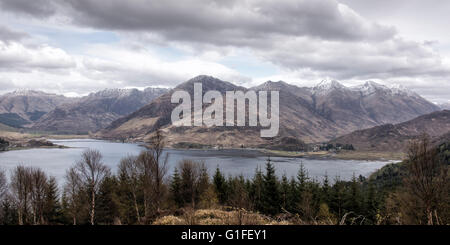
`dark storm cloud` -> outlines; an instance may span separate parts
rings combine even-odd
[[[0,0],[0,5],[1,9],[22,14],[38,17],[42,18],[43,17],[47,17],[52,15],[56,12],[56,7],[52,0]]]
[[[309,36],[323,39],[342,40],[381,40],[389,38],[395,35],[395,30],[391,27],[382,26],[365,21],[354,12],[333,0],[311,1],[294,1],[290,0],[270,1],[221,1],[187,0],[182,1],[168,0],[164,1],[110,0],[67,0],[60,2],[55,1],[62,12],[76,24],[85,26],[111,30],[156,32],[164,38],[186,41],[211,42],[218,45],[248,45],[248,40],[263,38],[272,35],[295,36]],[[46,0],[33,1],[21,0],[0,0],[5,9],[13,12],[24,13],[38,17],[47,17],[55,13],[56,5]]]

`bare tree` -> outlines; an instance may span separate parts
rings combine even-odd
[[[155,161],[152,155],[147,151],[142,151],[137,158],[136,162],[139,170],[142,181],[142,187],[144,206],[144,220],[147,224],[150,220],[150,217],[152,212],[151,207],[152,200],[151,195],[153,174],[151,170],[152,163]]]
[[[18,221],[19,225],[23,225],[26,221],[29,209],[30,196],[32,185],[31,169],[23,166],[17,166],[14,170],[11,179],[11,187],[13,196],[16,203],[18,215]]]
[[[148,149],[149,152],[152,156],[154,161],[150,161],[150,169],[152,173],[153,178],[152,193],[154,198],[154,202],[156,210],[159,214],[160,210],[161,202],[163,194],[163,183],[165,176],[167,172],[167,167],[168,153],[165,156],[163,160],[163,152],[165,145],[164,137],[161,130],[159,128],[155,133],[155,134],[151,139]]]
[[[74,167],[73,167],[66,171],[65,179],[64,192],[64,193],[65,198],[67,198],[68,206],[70,215],[72,216],[72,221],[73,225],[77,225],[77,217],[79,216],[79,212],[81,207],[80,200],[80,196],[82,192],[81,187],[81,180],[79,175]]]
[[[45,202],[45,195],[47,180],[48,180],[47,175],[40,169],[36,169],[34,168],[30,170],[31,172],[31,190],[30,195],[32,207],[33,219],[33,224],[44,224],[44,219],[43,214]]]
[[[145,222],[149,222],[152,216],[159,213],[164,192],[164,179],[167,172],[167,164],[168,154],[163,158],[164,140],[161,130],[157,130],[147,146],[147,150],[140,153],[136,161],[143,182],[144,204],[144,212]]]
[[[0,169],[0,204],[4,204],[2,203],[6,200],[8,192],[8,185],[6,177],[4,170]],[[3,209],[0,209],[0,224],[2,221],[4,216],[3,211]]]
[[[102,157],[101,153],[97,150],[92,150],[90,149],[83,152],[82,155],[81,160],[77,162],[75,166],[75,170],[77,171],[81,181],[86,188],[90,194],[90,201],[91,205],[90,212],[90,221],[91,225],[94,225],[95,217],[95,199],[100,185],[106,176],[109,176],[110,172],[108,167],[102,163]]]
[[[141,223],[141,216],[138,203],[138,192],[141,185],[140,182],[141,175],[140,174],[140,170],[137,161],[137,157],[133,156],[128,156],[120,160],[119,169],[120,175],[124,176],[127,183],[127,187],[132,194],[134,207],[136,214],[136,216],[138,223]]]
[[[5,172],[4,170],[0,169],[0,202],[4,200],[6,197],[8,190],[8,185],[6,177]]]
[[[427,135],[423,135],[417,140],[411,141],[408,148],[408,161],[409,163],[408,174],[405,181],[407,192],[414,198],[418,198],[425,211],[427,222],[428,225],[439,224],[438,208],[439,204],[443,201],[446,196],[446,185],[449,181],[448,170],[440,160],[437,149],[431,147],[429,138]]]

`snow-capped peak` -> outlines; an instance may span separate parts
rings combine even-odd
[[[136,90],[137,89],[126,89],[112,88],[110,89],[105,89],[95,93],[92,93],[88,96],[92,96],[109,97],[123,97],[130,96],[132,92]]]
[[[335,80],[322,80],[321,82],[314,86],[314,90],[324,90],[337,89],[344,88],[346,87],[337,81]]]
[[[388,91],[389,89],[387,86],[377,83],[373,81],[366,81],[364,84],[355,86],[351,88],[352,90],[356,91],[360,91],[364,96],[372,94],[379,90]]]
[[[315,85],[312,89],[313,93],[318,94],[328,94],[329,92],[334,90],[345,89],[346,87],[337,81],[335,80],[322,80],[321,82]]]
[[[5,95],[16,96],[29,96],[46,95],[50,95],[46,93],[41,91],[38,91],[30,89],[19,89]]]
[[[377,83],[373,81],[368,81],[363,84],[352,87],[351,88],[352,90],[361,92],[363,96],[371,95],[372,94],[378,91],[382,91],[393,95],[404,95],[414,97],[420,97],[418,94],[409,89],[404,86],[399,84],[395,84],[385,85]]]
[[[415,97],[419,96],[418,94],[406,87],[400,84],[392,84],[387,86],[389,87],[389,88],[393,94],[401,94]]]

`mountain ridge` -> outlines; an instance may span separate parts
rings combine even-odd
[[[107,89],[95,92],[79,99],[76,103],[64,104],[57,107],[43,116],[32,125],[32,130],[41,131],[46,131],[60,133],[70,133],[85,134],[90,132],[94,132],[107,126],[113,121],[138,109],[167,91],[166,89],[149,89],[141,91],[137,89]]]
[[[409,140],[413,139],[425,133],[431,137],[432,142],[437,142],[436,144],[450,139],[450,110],[442,110],[419,116],[411,120],[396,124],[385,124],[362,130],[358,130],[346,135],[341,136],[329,142],[331,143],[352,144],[356,150],[365,151],[396,151],[401,152],[405,150]]]
[[[187,141],[197,143],[210,142],[214,145],[219,144],[231,147],[246,146],[258,146],[266,144],[270,144],[270,140],[260,138],[258,128],[244,127],[215,127],[211,128],[201,127],[173,127],[170,123],[170,113],[176,105],[170,103],[171,94],[178,89],[186,90],[192,95],[194,82],[201,82],[204,90],[218,90],[222,93],[226,90],[258,91],[265,90],[280,90],[280,137],[292,137],[307,142],[316,142],[325,141],[356,130],[382,124],[386,121],[395,123],[407,120],[439,109],[438,107],[422,98],[412,97],[405,93],[399,99],[390,92],[382,90],[374,95],[363,96],[359,93],[337,82],[330,81],[330,86],[316,86],[316,88],[300,87],[281,81],[275,82],[269,81],[254,87],[246,88],[208,76],[201,75],[180,84],[176,87],[135,112],[118,119],[99,133],[98,137],[127,139],[134,140],[145,140],[158,128],[163,128],[168,137],[169,143],[183,142]],[[378,107],[378,98],[389,102]],[[396,116],[392,113],[385,116],[382,112],[392,110]],[[327,90],[326,94],[316,92]],[[407,109],[412,106],[414,110]]]

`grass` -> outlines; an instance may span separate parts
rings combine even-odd
[[[311,152],[293,152],[289,151],[273,150],[261,149],[262,152],[275,155],[275,156],[286,157],[299,157],[322,158],[332,158],[346,160],[401,160],[405,157],[404,153],[400,152],[380,152],[358,151],[352,151],[342,150],[337,153],[325,151]]]
[[[337,154],[333,157],[340,159],[349,160],[402,160],[405,158],[405,154],[401,152],[379,152],[359,151],[342,151]]]

